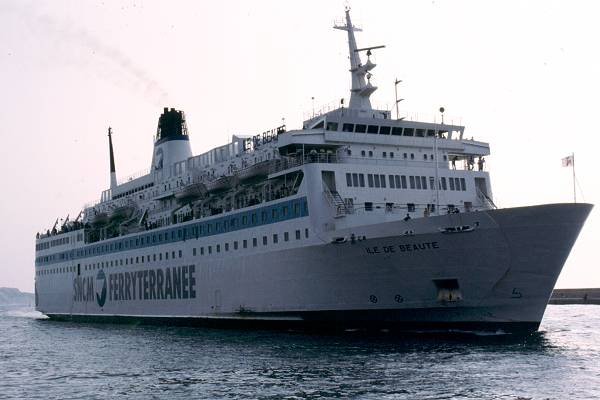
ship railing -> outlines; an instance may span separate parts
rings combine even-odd
[[[151,171],[150,167],[145,169],[141,170],[140,170],[136,172],[118,180],[117,183],[119,185],[132,181],[143,176],[148,175]]]
[[[340,158],[336,154],[332,153],[326,153],[321,153],[307,154],[303,156],[289,157],[282,156],[282,157],[274,161],[271,168],[269,172],[271,174],[306,164],[311,163],[340,163]]]

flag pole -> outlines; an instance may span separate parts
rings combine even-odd
[[[576,196],[576,187],[575,168],[575,162],[574,153],[573,151],[571,158],[572,156],[572,165],[573,183],[573,187],[574,203],[577,203]]]

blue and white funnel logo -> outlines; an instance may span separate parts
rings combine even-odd
[[[99,306],[101,308],[103,307],[106,301],[107,293],[107,280],[104,272],[101,269],[96,276],[96,299]],[[98,291],[100,288],[100,294]]]

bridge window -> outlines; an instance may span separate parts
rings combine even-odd
[[[404,136],[414,136],[414,128],[405,128],[404,131]]]
[[[354,124],[344,123],[342,129],[343,132],[353,132],[354,128]]]
[[[362,124],[357,124],[355,127],[355,132],[360,133],[365,133],[366,131],[366,125]]]
[[[390,134],[391,127],[387,126],[381,126],[379,130],[379,134],[388,135]]]
[[[367,133],[373,134],[377,134],[379,129],[379,126],[375,125],[369,125],[367,129]]]
[[[403,131],[403,128],[401,127],[393,127],[392,130],[392,135],[402,135]]]
[[[425,133],[425,129],[418,128],[417,130],[416,128],[416,135],[414,136],[420,137],[424,137]]]
[[[331,131],[337,131],[338,129],[338,123],[336,122],[328,122],[326,128],[326,130]]]

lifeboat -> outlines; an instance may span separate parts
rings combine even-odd
[[[205,197],[208,191],[206,186],[204,183],[198,182],[199,183],[194,183],[186,186],[178,192],[174,194],[175,197],[178,202],[183,203],[189,202],[198,199]]]
[[[252,165],[239,171],[237,175],[241,181],[249,180],[254,178],[258,178],[265,177],[268,175],[275,160],[268,160],[259,162]]]
[[[206,188],[209,192],[218,192],[231,189],[237,185],[239,181],[238,175],[232,175],[230,176],[223,176],[208,182],[205,184]]]

